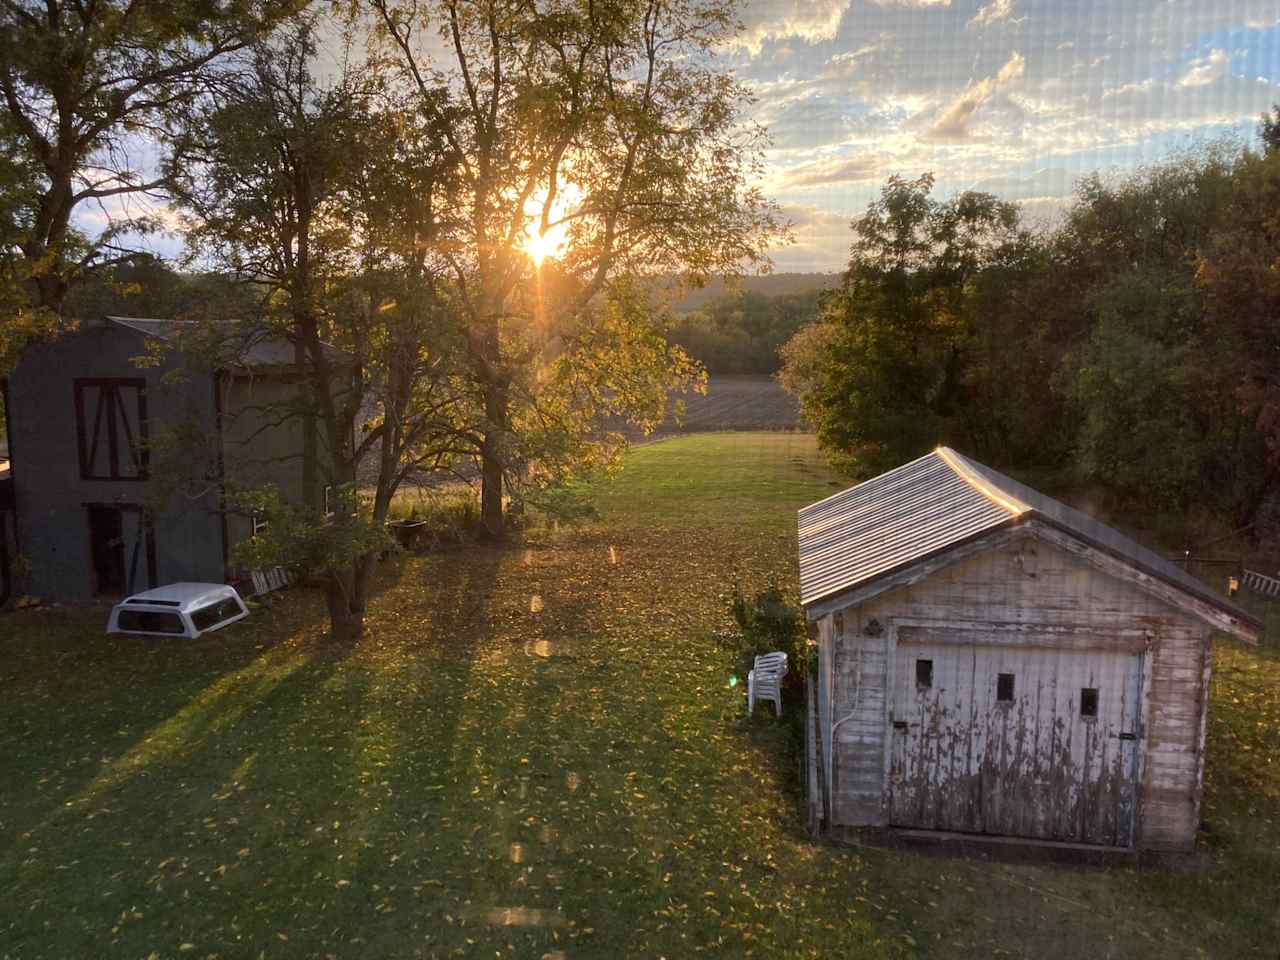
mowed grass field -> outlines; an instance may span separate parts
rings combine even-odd
[[[730,628],[722,596],[736,577],[749,592],[775,581],[795,591],[794,509],[838,487],[805,434],[732,433],[677,437],[633,450],[619,479],[597,489],[601,518],[578,530],[534,531],[509,548],[465,548],[385,563],[363,643],[344,657],[327,650],[319,598],[297,589],[243,623],[190,644],[102,636],[103,611],[45,610],[0,618],[0,957],[485,957],[578,958],[601,957],[1275,957],[1280,938],[1280,664],[1277,648],[1219,644],[1209,738],[1204,870],[1191,874],[997,865],[815,844],[805,834],[789,730],[764,710],[747,719],[742,687],[729,685],[731,655],[715,640]]]

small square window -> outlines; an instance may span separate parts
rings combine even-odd
[[[251,516],[252,534],[255,538],[266,529],[268,525],[267,521],[259,514],[255,513]]]
[[[1080,698],[1080,715],[1084,718],[1096,718],[1098,714],[1098,688],[1082,688]]]
[[[918,688],[924,689],[928,689],[932,687],[933,673],[933,661],[930,659],[917,659],[916,664],[916,683]]]
[[[1002,673],[998,674],[997,691],[997,698],[998,702],[1012,702],[1014,699],[1015,685],[1015,675],[1011,673]]]

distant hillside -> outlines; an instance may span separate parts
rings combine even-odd
[[[837,286],[841,275],[837,273],[774,273],[769,275],[744,277],[736,285],[737,290],[769,297],[800,294],[831,288]],[[685,313],[701,309],[730,293],[723,279],[716,279],[701,289],[691,291],[673,305],[676,312]]]

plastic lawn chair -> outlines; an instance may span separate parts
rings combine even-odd
[[[748,712],[752,714],[756,700],[770,700],[774,703],[776,715],[781,716],[781,682],[787,671],[787,655],[782,652],[772,652],[755,657],[753,669],[748,673]]]

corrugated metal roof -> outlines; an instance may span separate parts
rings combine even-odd
[[[799,510],[799,560],[802,603],[807,605],[898,571],[976,536],[1035,517],[1252,625],[1259,622],[1184,570],[1099,521],[948,448],[940,447],[935,452]]]
[[[282,335],[251,326],[228,322],[224,325],[228,334],[219,345],[219,352],[225,354],[227,363],[251,367],[293,367],[296,357],[294,344]],[[193,322],[179,320],[106,316],[109,322],[157,339],[170,340],[197,327]],[[340,362],[346,356],[336,348],[324,343],[324,348],[331,360]]]

